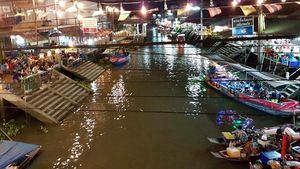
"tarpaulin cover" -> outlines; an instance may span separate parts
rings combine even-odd
[[[5,169],[8,165],[21,159],[25,157],[26,155],[27,154],[39,147],[38,145],[29,144],[18,142],[13,141],[9,141],[3,140],[4,141],[0,141],[0,169]]]

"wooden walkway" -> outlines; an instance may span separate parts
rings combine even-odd
[[[71,66],[63,66],[64,69],[69,72],[75,75],[84,80],[91,82],[97,79],[105,70],[105,69],[98,65],[92,62],[88,61],[82,61],[79,66],[75,66],[69,67]]]
[[[75,81],[60,73],[56,71],[55,72],[58,76],[57,80],[42,85],[40,88],[29,93],[26,93],[22,96],[16,95],[8,90],[3,85],[0,89],[0,97],[10,102],[40,121],[47,123],[58,123],[66,116],[68,112],[74,108],[92,91],[80,85]]]

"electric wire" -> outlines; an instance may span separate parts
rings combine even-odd
[[[144,109],[136,110],[127,110],[109,109],[84,109],[78,108],[74,111],[77,112],[92,112],[111,113],[138,113],[157,114],[173,114],[192,115],[208,115],[215,116],[218,114],[216,113],[202,112],[184,111],[174,111],[148,110],[142,110]],[[257,113],[251,112],[253,113],[239,113],[239,115],[250,116],[261,116],[265,117],[266,116],[271,116],[265,113]],[[71,110],[67,108],[65,109],[49,109],[47,110],[60,111],[69,111]],[[10,109],[19,109],[19,108],[11,106],[5,106],[5,108]],[[231,113],[233,114],[230,113],[226,114],[224,115],[226,116],[235,115],[237,114]],[[29,108],[27,107],[22,109],[27,110],[31,110],[36,108]],[[0,108],[2,107],[4,106],[0,106]],[[285,117],[284,115],[283,117]]]

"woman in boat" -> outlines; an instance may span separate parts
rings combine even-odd
[[[246,142],[244,146],[244,150],[247,155],[256,155],[258,153],[258,149],[254,146],[253,138],[252,137],[248,137],[248,141]]]

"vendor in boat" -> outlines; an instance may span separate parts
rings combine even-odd
[[[124,49],[122,48],[120,49],[119,49],[117,54],[116,55],[117,57],[122,58],[122,57],[126,57],[126,54]]]
[[[245,153],[249,155],[254,155],[258,154],[258,149],[254,144],[253,139],[252,137],[248,137],[248,141],[245,143],[244,148]]]
[[[276,103],[281,100],[280,99],[282,96],[282,94],[276,90],[272,92],[271,95],[271,100],[272,102],[276,102]]]
[[[216,65],[211,62],[209,65],[209,70],[208,68],[209,74],[215,74],[217,70]]]
[[[256,81],[254,81],[254,85],[253,88],[254,92],[258,93],[261,89],[261,85]]]
[[[243,130],[241,125],[239,125],[236,130],[232,132],[235,136],[237,144],[238,143],[244,143],[248,141],[248,134]]]

